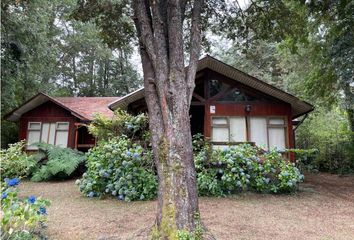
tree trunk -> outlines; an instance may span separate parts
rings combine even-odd
[[[200,41],[199,19],[202,4],[201,0],[194,1],[192,17],[190,56],[188,71],[186,73],[184,63],[183,22],[186,5],[186,1],[154,1],[134,0],[133,5],[136,25],[140,46],[140,52],[143,66],[145,94],[149,115],[151,137],[155,163],[157,168],[159,185],[158,190],[158,205],[156,221],[156,229],[159,236],[163,239],[176,239],[178,230],[194,231],[197,223],[196,218],[199,214],[196,181],[196,175],[193,157],[191,132],[190,128],[189,109],[193,91],[195,86],[194,82],[200,48]]]

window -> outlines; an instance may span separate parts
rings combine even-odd
[[[255,143],[257,146],[262,147],[266,149],[268,149],[267,138],[267,119],[264,117],[250,117],[250,141]]]
[[[276,149],[281,151],[285,150],[286,146],[286,140],[285,136],[286,132],[286,127],[284,118],[269,118],[268,126],[269,144],[269,148],[276,148]]]
[[[27,149],[30,150],[37,150],[37,146],[30,146],[35,143],[42,142],[59,146],[63,147],[67,147],[69,132],[69,122],[46,123],[36,122],[29,122],[28,127],[28,136],[27,140],[28,144]]]
[[[212,118],[212,122],[211,141],[217,145],[227,145],[227,143],[244,142],[254,142],[258,146],[267,150],[276,148],[276,149],[281,151],[286,148],[286,122],[284,117],[258,117],[230,116],[216,116]]]
[[[213,117],[212,120],[212,139],[211,137],[212,142],[216,143],[235,142],[243,142],[247,141],[246,126],[246,122],[245,117]]]
[[[67,147],[68,137],[69,123],[67,122],[58,122],[56,125],[56,138],[55,145],[63,147]]]
[[[28,138],[27,136],[28,145],[27,149],[30,150],[35,150],[38,148],[35,146],[31,146],[31,144],[35,143],[40,142],[41,128],[41,122],[29,122],[28,125]]]

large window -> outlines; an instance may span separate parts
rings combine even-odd
[[[69,131],[69,122],[44,123],[38,122],[28,122],[28,135],[27,140],[28,144],[27,149],[30,150],[36,150],[37,147],[31,145],[34,143],[42,142],[59,146],[63,147],[67,147]]]
[[[276,149],[281,151],[285,149],[287,145],[286,140],[286,122],[284,117],[260,117],[228,116],[216,116],[212,118],[212,124],[211,141],[216,145],[222,146],[230,143],[247,142],[252,142],[261,147],[267,150],[276,148]]]
[[[217,143],[240,142],[246,142],[247,140],[246,125],[246,121],[245,117],[213,117],[212,120],[212,142]]]

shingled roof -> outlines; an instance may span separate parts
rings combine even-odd
[[[44,93],[40,93],[35,96],[26,102],[18,108],[9,113],[5,115],[5,118],[10,121],[18,121],[23,114],[35,108],[48,101],[51,101],[69,111],[69,112],[83,121],[92,121],[95,113],[101,114],[107,117],[113,117],[113,111],[108,108],[108,105],[113,102],[117,101],[120,97],[52,97]]]

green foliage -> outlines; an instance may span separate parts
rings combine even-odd
[[[195,156],[195,160],[197,173],[198,190],[200,195],[219,196],[224,196],[230,194],[236,193],[243,190],[254,190],[260,192],[273,193],[292,192],[296,190],[298,184],[303,180],[303,176],[297,168],[292,164],[283,159],[280,154],[275,151],[262,154],[258,153],[258,149],[248,144],[239,145],[221,150],[216,150],[210,151],[210,147],[206,146],[205,150],[200,152]]]
[[[11,186],[3,184],[1,191],[1,207],[2,211],[1,228],[1,239],[43,239],[44,237],[41,232],[40,232],[44,225],[43,225],[47,219],[46,207],[50,205],[50,201],[32,196],[22,199],[18,197],[18,191],[15,186]]]
[[[245,190],[252,190],[264,193],[287,193],[294,192],[297,188],[298,184],[303,181],[303,176],[295,165],[285,160],[278,152],[274,151],[263,153],[259,153],[259,149],[248,144],[240,145],[222,150],[212,150],[208,142],[205,142],[201,136],[195,136],[193,141],[195,152],[195,162],[199,194],[209,196],[223,196],[236,193]],[[152,152],[123,135],[118,138],[113,138],[107,141],[100,141],[98,145],[87,153],[87,170],[82,179],[77,181],[81,192],[89,197],[100,197],[106,195],[110,195],[126,201],[137,200],[152,199],[156,196],[157,186],[157,179],[152,158]],[[185,232],[180,232],[181,236],[185,236]]]
[[[314,148],[318,149],[318,154],[310,159],[308,163],[318,170],[342,173],[350,172],[354,171],[354,149],[351,138],[353,133],[350,130],[348,124],[348,119],[345,112],[337,108],[329,110],[321,108],[317,108],[316,112],[312,113],[309,117],[296,131],[297,137],[298,147],[305,149],[310,149]]]
[[[123,110],[116,110],[112,119],[108,119],[108,118],[101,115],[96,115],[94,119],[89,126],[89,132],[94,136],[100,140],[108,140],[112,138],[117,137],[124,135],[128,137],[134,141],[145,141],[145,143],[149,141],[149,132],[147,131],[148,121],[147,116],[143,113],[136,116],[129,114]]]
[[[82,193],[89,197],[99,197],[105,195],[110,195],[116,197],[120,200],[130,201],[135,200],[147,200],[155,197],[157,189],[157,178],[154,173],[154,169],[152,161],[152,155],[150,150],[144,149],[141,145],[134,143],[130,139],[123,135],[118,138],[113,138],[107,141],[102,141],[94,148],[89,150],[87,157],[87,170],[82,179],[77,181]]]
[[[101,39],[108,36],[102,36],[98,26],[100,22],[89,21],[81,22],[70,17],[77,6],[77,0],[46,0],[26,1],[4,0],[1,4],[1,108],[1,117],[41,91],[54,96],[121,96],[127,94],[141,86],[141,79],[135,67],[130,61],[133,51],[133,46],[130,40],[132,28],[128,29],[128,25],[118,24],[113,26],[120,34],[120,38],[116,39],[121,44],[114,44],[110,47]],[[17,142],[18,125],[5,121],[1,121],[1,147],[6,148],[8,143]],[[101,23],[108,23],[107,18],[115,22],[116,18],[111,15],[101,19]],[[95,14],[99,8],[93,8],[90,14]],[[113,8],[117,11],[124,11],[127,9]],[[132,22],[131,18],[125,19]]]
[[[23,151],[25,146],[25,141],[21,141],[16,143],[9,145],[7,149],[2,149],[0,152],[0,174],[2,179],[6,178],[23,177],[27,177],[31,172],[31,171],[35,165],[35,162],[33,158],[29,156]]]
[[[39,149],[37,154],[34,155],[38,162],[37,165],[37,169],[35,170],[31,179],[33,181],[44,181],[54,179],[64,179],[70,177],[78,167],[82,163],[85,161],[85,155],[78,151],[71,149],[67,148],[63,148],[49,144],[41,143],[37,145]]]

